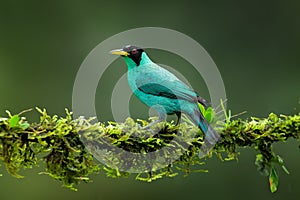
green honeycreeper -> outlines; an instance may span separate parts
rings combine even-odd
[[[165,120],[167,114],[176,114],[178,118],[177,124],[178,124],[182,113],[188,116],[191,121],[200,128],[205,135],[206,143],[213,144],[221,138],[209,124],[202,114],[197,103],[200,103],[207,107],[208,101],[201,97],[193,90],[183,82],[176,77],[175,75],[151,61],[151,60],[143,49],[135,46],[128,45],[121,49],[112,50],[110,53],[122,56],[127,64],[128,70],[128,83],[135,96],[146,105],[153,108],[158,114],[160,118],[156,121],[151,123],[145,127],[149,128],[154,124]]]

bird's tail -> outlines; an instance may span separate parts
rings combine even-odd
[[[201,130],[205,135],[205,142],[210,144],[213,145],[217,142],[220,142],[221,138],[219,134],[210,126],[208,122],[204,117],[200,111],[201,110],[195,109],[193,113],[193,116],[190,116],[190,117],[194,122]]]
[[[213,147],[217,142],[221,142],[221,138],[219,134],[212,128],[202,114],[200,112],[200,118],[199,116],[200,122],[198,125],[201,130],[205,135],[205,137],[204,144],[203,144],[199,153],[199,156],[200,158],[206,155]]]
[[[200,112],[200,123],[199,121],[198,126],[205,135],[205,139],[208,143],[213,144],[217,143],[215,142],[220,142],[221,137],[220,136],[209,124],[202,114]]]

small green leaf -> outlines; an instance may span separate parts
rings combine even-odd
[[[208,122],[212,122],[213,118],[214,118],[214,112],[212,108],[210,106],[205,112],[205,117]]]
[[[207,121],[210,122],[213,120],[214,116],[214,112],[212,108],[213,107],[208,107],[206,110],[205,108],[202,104],[198,103],[199,108],[201,112]]]
[[[272,193],[276,192],[278,187],[279,179],[278,174],[277,176],[277,172],[274,166],[272,165],[270,169],[270,174],[269,179],[270,189]]]
[[[209,122],[213,121],[212,120],[212,113],[210,112],[206,112],[205,115],[206,120]]]
[[[203,105],[199,103],[198,104],[199,108],[202,114],[206,113],[205,112],[205,109]]]
[[[13,115],[9,120],[9,124],[11,128],[17,127],[20,120],[20,117],[17,115]]]

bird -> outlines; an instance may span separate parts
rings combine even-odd
[[[121,49],[117,49],[110,51],[111,54],[118,55],[124,58],[126,64],[128,69],[127,76],[129,86],[135,96],[142,102],[153,109],[158,113],[158,120],[148,124],[145,128],[148,128],[166,119],[167,115],[177,115],[177,121],[176,125],[178,125],[182,114],[185,114],[205,135],[205,139],[208,143],[208,145],[212,145],[220,141],[220,136],[209,124],[201,112],[198,103],[200,103],[205,107],[209,107],[209,101],[201,97],[191,88],[172,73],[164,68],[153,62],[143,48],[131,45],[127,45]]]

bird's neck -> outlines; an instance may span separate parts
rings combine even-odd
[[[128,70],[130,70],[136,67],[142,66],[146,64],[153,63],[146,53],[144,51],[141,56],[141,60],[138,66],[137,65],[132,59],[128,57],[124,57],[127,67],[128,65]]]

